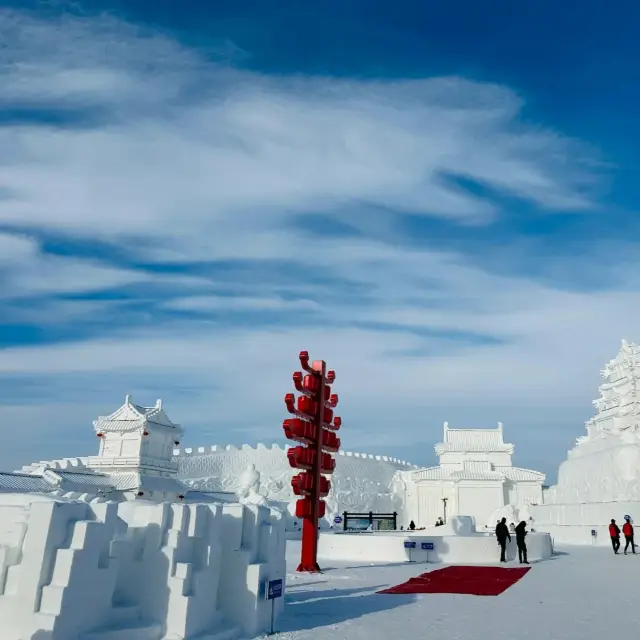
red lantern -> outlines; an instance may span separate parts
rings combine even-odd
[[[329,452],[337,452],[340,448],[341,441],[340,440],[333,431],[323,430],[322,437],[322,450]]]
[[[303,381],[302,385],[305,390],[312,392],[317,392],[320,382],[318,376],[309,375],[305,375]]]
[[[298,397],[297,402],[297,408],[298,412],[302,413],[311,417],[315,417],[316,409],[317,405],[316,401],[309,397],[303,395]]]
[[[311,508],[312,504],[309,498],[302,498],[304,499],[297,500],[295,514],[297,518],[301,519],[310,518],[311,516]]]
[[[310,494],[312,490],[313,486],[313,478],[312,474],[305,472],[298,474],[292,478],[291,483],[292,488],[295,495],[300,496]]]
[[[292,448],[287,451],[287,456],[291,467],[296,468],[310,470],[313,466],[315,455],[315,451],[301,446]]]
[[[329,408],[324,408],[323,417],[323,419],[324,423],[331,424],[333,417],[333,409]]]
[[[105,435],[102,433],[97,433],[97,437],[100,438],[101,438]]]
[[[316,429],[315,425],[305,420],[298,418],[293,419],[287,419],[283,421],[283,430],[287,439],[292,440],[306,444],[312,443],[315,439],[315,435]]]
[[[329,453],[323,453],[321,459],[321,472],[327,474],[332,474],[335,469],[335,460]]]

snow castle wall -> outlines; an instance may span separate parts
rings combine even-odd
[[[296,499],[291,488],[291,479],[295,471],[290,467],[286,454],[289,446],[267,445],[261,443],[256,446],[243,445],[239,448],[232,446],[217,446],[177,449],[173,452],[178,466],[178,477],[192,489],[197,490],[234,492],[238,486],[239,476],[252,463],[260,474],[261,488],[265,490],[265,497],[270,501],[288,503]],[[336,468],[331,478],[332,489],[327,499],[327,510],[326,519],[331,523],[335,516],[345,511],[362,512],[402,512],[406,501],[406,485],[401,472],[417,469],[415,465],[392,457],[360,453],[339,451],[336,457]]]
[[[3,640],[24,640],[35,635],[41,640],[143,640],[170,637],[176,640],[221,632],[251,636],[268,629],[272,604],[263,599],[262,586],[266,580],[285,578],[285,531],[281,514],[266,508],[238,505],[125,502],[88,503],[35,494],[1,494],[0,499],[0,616]],[[275,602],[276,616],[282,611],[283,599]]]

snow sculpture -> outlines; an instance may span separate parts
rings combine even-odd
[[[261,492],[260,481],[260,474],[256,469],[255,465],[251,464],[242,475],[239,480],[239,485],[236,491],[240,504],[259,506],[269,506],[265,495]]]
[[[529,505],[524,505],[520,506],[512,505],[505,505],[505,506],[495,510],[487,519],[484,527],[493,531],[498,521],[502,519],[503,517],[507,519],[507,524],[517,524],[522,521],[530,522],[533,519],[529,510]]]
[[[557,484],[544,493],[544,504],[529,506],[537,529],[552,532],[557,541],[577,544],[608,544],[607,524],[612,517],[621,520],[624,513],[640,511],[640,403],[638,397],[638,382],[640,378],[640,346],[623,340],[618,355],[607,364],[601,372],[604,381],[599,388],[599,398],[594,401],[595,415],[586,422],[586,435],[577,439],[575,447],[568,452],[566,460],[559,467]]]
[[[623,340],[619,354],[607,364],[601,373],[606,381],[599,387],[600,397],[593,402],[597,412],[586,424],[587,435],[578,439],[574,448],[568,452],[567,460],[560,465],[557,484],[547,492],[544,503],[572,504],[632,500],[640,500],[640,402],[637,395],[638,382],[640,378],[640,346]]]
[[[93,640],[148,638],[225,637],[254,636],[268,630],[271,606],[260,593],[265,580],[284,578],[286,573],[284,524],[280,514],[264,508],[231,505],[154,503],[141,501],[90,503],[33,494],[0,494],[0,614],[3,640],[13,640],[38,637],[60,640],[89,637]],[[282,611],[283,598],[274,602],[276,616]]]

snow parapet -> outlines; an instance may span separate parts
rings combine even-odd
[[[138,638],[188,638],[204,634],[214,639],[218,633],[230,638],[239,635],[253,636],[268,629],[272,605],[263,599],[261,588],[267,579],[285,578],[285,524],[280,513],[260,506],[128,502],[88,503],[34,494],[4,494],[0,496],[0,613],[3,640],[19,640],[40,632],[37,637],[64,640],[81,637],[90,640],[134,640]],[[274,604],[277,616],[283,607],[281,598]]]

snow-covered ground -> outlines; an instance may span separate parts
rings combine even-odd
[[[445,640],[544,640],[600,640],[618,637],[637,638],[640,621],[640,556],[614,556],[610,549],[583,547],[558,549],[558,555],[551,559],[532,564],[531,571],[520,581],[498,597],[447,595],[376,595],[379,589],[394,585],[441,565],[410,564],[382,566],[321,565],[325,572],[320,575],[295,574],[301,543],[289,541],[287,551],[287,589],[285,610],[277,625],[277,640],[366,640],[388,638],[392,640],[441,638]],[[506,565],[518,568],[518,562]]]

